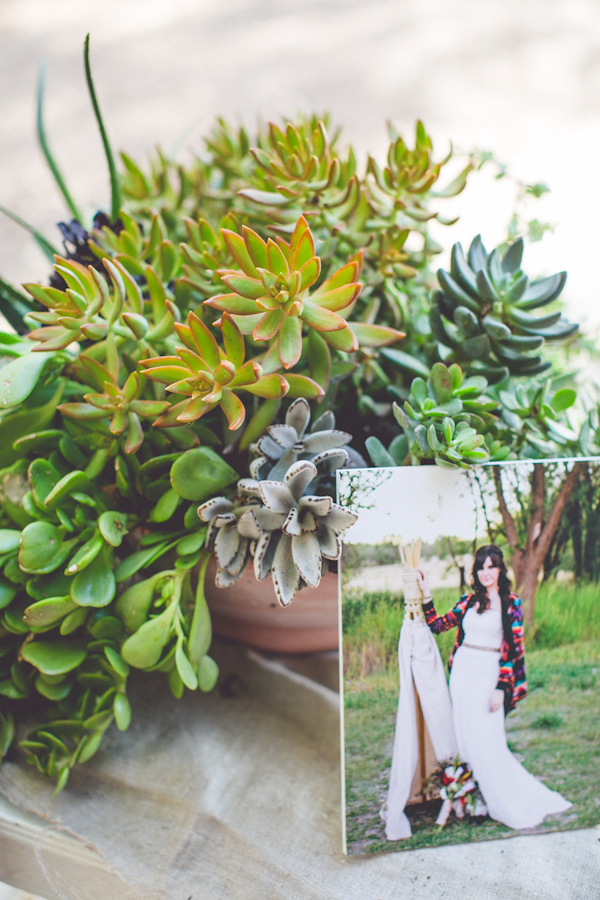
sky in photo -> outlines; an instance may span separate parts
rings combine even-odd
[[[450,535],[466,539],[472,539],[476,526],[476,513],[473,493],[466,472],[442,469],[436,466],[390,468],[390,476],[371,493],[369,476],[374,470],[365,470],[364,489],[359,493],[358,502],[364,501],[373,507],[369,509],[353,507],[359,514],[359,520],[345,535],[345,541],[351,543],[377,543],[391,536],[401,538],[404,543],[420,538],[424,542],[432,542],[440,535]],[[340,486],[343,493],[346,472],[341,472],[340,477]]]
[[[425,543],[432,543],[440,536],[450,536],[467,540],[487,541],[486,517],[497,522],[500,517],[493,482],[492,467],[479,467],[470,476],[466,471],[444,469],[437,466],[407,467],[385,469],[345,470],[338,473],[340,496],[348,489],[349,479],[359,479],[352,507],[359,515],[358,521],[343,535],[346,543],[378,543],[390,538],[401,538],[404,544],[420,538]],[[518,493],[529,493],[529,476],[532,466],[531,462],[506,463],[501,467],[505,498],[510,511],[516,511],[518,504]],[[481,501],[481,494],[474,477],[478,479],[485,498],[485,514]]]

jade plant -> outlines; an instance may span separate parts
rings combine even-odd
[[[219,120],[200,153],[184,164],[157,152],[146,166],[123,153],[119,167],[112,152],[92,79],[87,40],[84,68],[109,167],[111,206],[92,215],[80,212],[48,147],[40,91],[37,135],[73,219],[59,223],[62,250],[28,225],[54,267],[44,282],[15,287],[0,280],[0,309],[8,324],[0,339],[0,752],[9,750],[17,725],[30,762],[64,788],[72,768],[95,754],[108,727],[128,728],[132,713],[127,692],[131,670],[162,672],[176,698],[186,689],[209,691],[219,674],[210,652],[212,632],[204,581],[213,556],[218,587],[232,586],[249,565],[283,606],[298,602],[340,558],[340,536],[356,517],[335,503],[335,471],[342,467],[436,463],[457,467],[518,456],[561,455],[600,447],[597,396],[584,408],[578,401],[575,375],[562,345],[577,351],[576,327],[563,322],[559,298],[565,275],[530,281],[521,268],[521,240],[487,252],[476,238],[466,259],[457,244],[449,273],[434,264],[442,249],[430,234],[429,221],[450,225],[443,203],[463,190],[478,160],[466,156],[453,179],[445,175],[450,156],[438,157],[421,122],[411,143],[392,129],[386,160],[360,162],[323,117],[298,117],[249,133]]]

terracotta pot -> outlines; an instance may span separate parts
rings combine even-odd
[[[289,607],[283,608],[277,602],[270,576],[262,582],[256,581],[251,565],[247,567],[239,581],[229,588],[219,588],[215,586],[216,563],[211,559],[207,572],[205,589],[215,634],[263,650],[285,653],[304,653],[338,650],[338,586],[337,575],[327,572],[317,589],[305,588],[300,590]]]

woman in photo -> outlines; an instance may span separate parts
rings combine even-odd
[[[524,651],[522,606],[520,598],[512,592],[501,550],[495,544],[481,546],[476,552],[472,573],[472,593],[463,595],[453,609],[443,616],[438,616],[433,604],[427,575],[423,569],[418,570],[418,579],[424,597],[423,610],[427,624],[435,635],[457,627],[455,644],[449,663],[453,719],[460,756],[472,769],[491,817],[514,829],[530,828],[540,824],[546,816],[563,812],[571,806],[570,802],[547,787],[523,767],[508,749],[503,717],[527,694]]]

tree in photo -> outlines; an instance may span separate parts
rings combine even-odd
[[[529,627],[533,624],[535,611],[535,599],[538,582],[546,558],[556,535],[568,502],[576,486],[587,469],[586,462],[578,461],[571,466],[561,465],[555,469],[540,462],[535,462],[529,479],[530,491],[528,501],[519,495],[520,514],[511,512],[507,504],[505,482],[506,473],[502,471],[502,467],[493,467],[494,486],[510,555],[510,562],[513,572],[515,584],[523,602],[524,618]]]
[[[587,464],[583,473],[569,499],[558,529],[544,561],[544,580],[561,569],[571,570],[576,581],[596,582],[600,581],[600,554],[598,550],[600,543],[600,471],[598,466]]]

